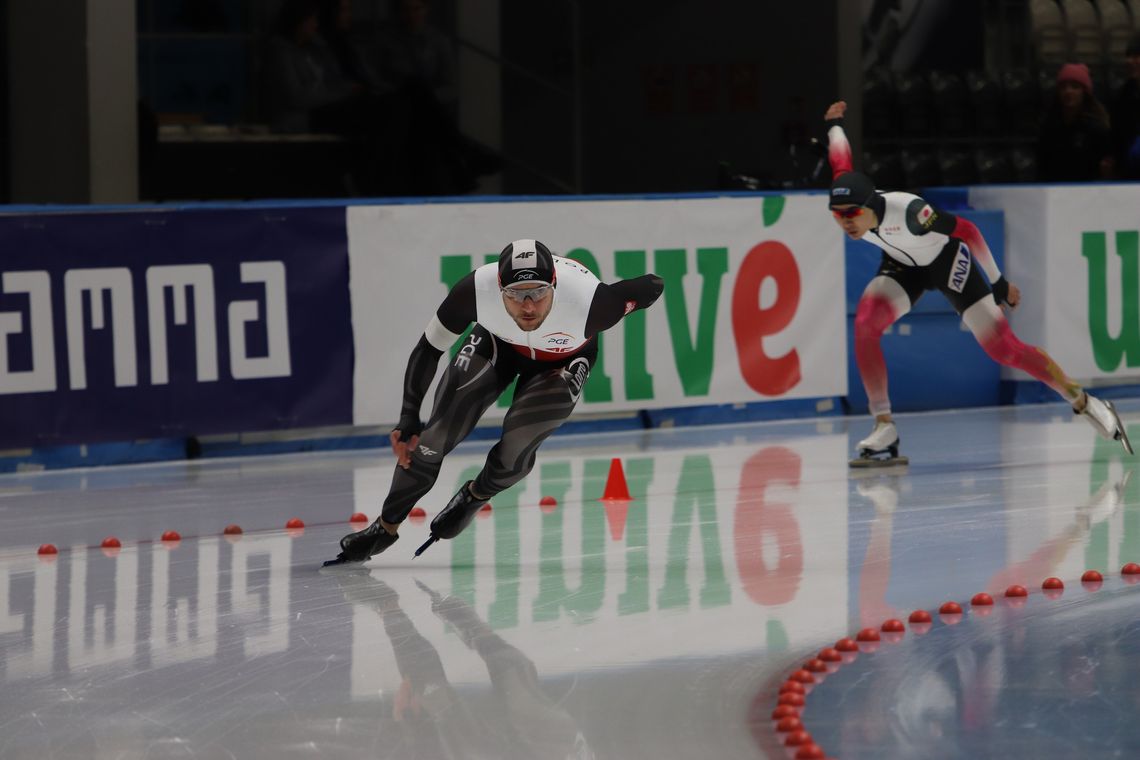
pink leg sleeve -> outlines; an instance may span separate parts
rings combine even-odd
[[[1004,315],[991,298],[987,297],[970,307],[963,315],[963,319],[987,354],[995,361],[1024,371],[1047,385],[1072,404],[1080,398],[1082,391],[1081,386],[1069,377],[1053,359],[1042,349],[1025,344],[1016,337]]]
[[[881,335],[900,315],[892,301],[885,294],[872,292],[869,287],[858,303],[855,320],[855,358],[869,402],[871,415],[890,414],[886,365],[880,343]]]

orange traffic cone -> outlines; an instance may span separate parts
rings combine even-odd
[[[613,458],[611,464],[603,496],[599,501],[603,502],[611,536],[614,541],[622,540],[629,507],[628,502],[632,501],[620,458]]]
[[[604,491],[601,501],[632,501],[625,477],[621,461],[619,458],[613,458],[611,464]]]

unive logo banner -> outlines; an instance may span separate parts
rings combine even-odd
[[[1023,340],[1044,348],[1071,377],[1082,382],[1111,380],[1118,383],[1135,382],[1140,376],[1140,187],[1128,185],[1093,185],[1085,186],[972,189],[969,203],[978,208],[1002,208],[1010,235],[1006,259],[1009,278],[1023,290],[1022,304],[1011,316],[1011,323]],[[1006,376],[1027,379],[1026,374],[1007,370]]]
[[[0,448],[300,427],[350,422],[352,347],[347,298],[348,276],[343,209],[291,209],[281,210],[48,215],[0,219],[0,406]]]
[[[788,197],[538,202],[407,206],[349,207],[348,216],[353,322],[356,344],[354,423],[385,424],[398,419],[407,357],[450,287],[477,266],[497,260],[498,252],[513,239],[536,237],[560,255],[579,261],[606,283],[654,272],[665,280],[665,291],[654,307],[630,314],[618,325],[599,336],[599,355],[582,395],[579,411],[600,412],[844,395],[846,391],[846,346],[843,241],[819,196]],[[488,414],[503,414],[502,402]]]

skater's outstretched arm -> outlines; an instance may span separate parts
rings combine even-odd
[[[585,331],[588,336],[592,336],[615,325],[626,315],[636,310],[647,308],[657,300],[663,291],[664,285],[663,279],[653,273],[610,284],[600,283],[595,291],[586,323]]]
[[[847,106],[846,101],[838,101],[830,105],[824,116],[828,131],[828,157],[834,179],[845,173],[853,170],[851,147],[843,127],[843,122]]]
[[[974,258],[982,267],[991,284],[995,300],[1000,305],[1007,304],[1012,308],[1017,306],[1020,301],[1020,292],[1018,288],[1003,277],[998,268],[992,254],[979,229],[971,221],[955,216],[956,224],[950,236],[961,240],[966,244]]]
[[[454,286],[435,313],[410,356],[405,373],[401,415],[396,427],[390,434],[390,444],[401,468],[408,469],[411,463],[410,454],[417,444],[423,427],[420,412],[423,400],[436,374],[439,358],[475,320],[476,312],[474,273],[470,273]]]

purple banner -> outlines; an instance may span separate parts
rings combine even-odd
[[[344,208],[266,208],[13,216],[0,219],[0,448],[185,436],[351,423],[353,353]]]

